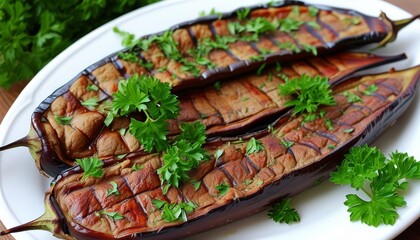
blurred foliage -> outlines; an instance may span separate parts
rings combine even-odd
[[[31,79],[36,73],[54,57],[71,44],[94,29],[115,18],[125,13],[146,5],[159,1],[160,0],[48,0],[0,0],[0,86],[6,88],[18,81]]]

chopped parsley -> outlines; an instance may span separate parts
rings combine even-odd
[[[82,180],[83,180],[89,176],[98,178],[102,178],[104,173],[103,170],[103,162],[96,156],[92,157],[89,157],[80,159],[76,159],[77,164],[82,168],[84,172],[83,175]]]
[[[401,153],[397,151],[390,154],[388,159],[378,148],[365,145],[351,148],[341,165],[331,175],[330,181],[336,184],[343,185],[349,184],[352,188],[363,191],[363,198],[356,194],[350,194],[346,195],[347,200],[343,204],[347,206],[351,221],[360,221],[365,224],[376,227],[382,224],[393,225],[398,217],[397,207],[406,206],[406,202],[401,194],[401,190],[406,190],[409,184],[406,179],[420,179],[420,163],[406,153]]]
[[[290,199],[286,198],[279,202],[272,205],[271,209],[269,209],[268,213],[268,217],[274,221],[280,223],[284,223],[288,224],[301,221],[300,220],[300,216],[298,212],[292,206],[290,202]]]
[[[253,137],[248,141],[246,148],[246,154],[248,155],[254,153],[256,153],[262,150],[264,150],[264,146],[262,145],[261,141],[256,139]]]

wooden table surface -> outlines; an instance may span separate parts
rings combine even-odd
[[[26,85],[28,81],[24,81],[16,84],[11,87],[7,90],[5,90],[0,87],[0,124],[3,119],[5,115],[17,97]],[[414,223],[397,237],[396,236],[395,240],[420,240],[420,219],[416,219],[418,220]],[[413,14],[420,14],[420,0],[386,0],[392,3],[397,6]],[[0,237],[1,240],[16,240],[10,236]],[[0,220],[0,230],[4,230],[4,226]]]

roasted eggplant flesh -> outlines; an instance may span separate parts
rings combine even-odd
[[[287,196],[292,196],[316,183],[319,179],[328,176],[329,172],[339,163],[343,154],[352,146],[369,142],[400,116],[412,100],[420,77],[420,66],[408,70],[368,76],[350,80],[335,87],[334,95],[337,105],[320,108],[326,114],[314,120],[307,121],[302,113],[294,116],[289,113],[278,119],[271,128],[241,136],[241,138],[217,138],[207,143],[205,148],[211,153],[221,149],[223,153],[218,159],[212,158],[202,164],[190,174],[192,179],[201,183],[197,189],[189,182],[177,188],[171,187],[167,193],[163,195],[159,176],[156,171],[161,165],[161,155],[141,153],[129,155],[121,160],[114,158],[105,160],[104,174],[103,178],[90,177],[82,180],[83,171],[79,167],[75,167],[61,174],[48,194],[47,201],[54,201],[53,205],[64,217],[70,234],[78,239],[109,238],[119,238],[158,239],[177,239],[215,227],[262,210],[276,199]],[[188,216],[188,222],[177,221],[169,223],[162,218],[162,212],[151,203],[155,199],[175,203],[190,201],[197,207]],[[263,150],[248,155],[245,149],[252,136],[262,142]],[[107,189],[112,189],[112,182],[116,183],[120,195],[107,195]],[[112,219],[107,215],[97,214],[101,212],[119,213],[122,217],[118,220]],[[223,195],[216,187],[225,183],[229,188]],[[373,93],[367,94],[365,90],[374,85],[378,88]],[[356,102],[348,99],[349,94],[357,95],[360,99]],[[134,164],[143,166],[141,170],[132,170]]]
[[[178,119],[170,121],[170,135],[178,133],[180,123],[198,121],[207,126],[207,137],[237,134],[248,129],[266,119],[274,119],[285,110],[284,103],[289,100],[290,96],[279,96],[277,86],[284,83],[284,78],[292,79],[304,74],[312,76],[324,76],[329,78],[332,85],[356,71],[405,58],[403,55],[385,57],[363,53],[345,52],[323,57],[315,57],[300,61],[264,68],[258,73],[238,77],[221,83],[218,89],[212,85],[201,88],[177,92],[180,102],[181,110]],[[130,122],[129,117],[116,119],[111,126],[105,126],[104,122],[112,97],[102,92],[98,86],[83,75],[73,83],[64,87],[59,95],[54,95],[48,100],[48,104],[41,104],[45,109],[38,108],[33,119],[35,129],[47,144],[42,144],[40,167],[50,175],[55,176],[68,166],[58,167],[62,164],[73,165],[75,159],[96,155],[101,158],[120,155],[140,150],[142,146],[134,136],[127,130]],[[97,99],[98,106],[83,106],[90,99]],[[57,121],[57,117],[65,117],[71,119],[67,125]],[[97,86],[98,91],[90,91],[88,87]]]

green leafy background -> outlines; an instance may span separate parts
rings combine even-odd
[[[29,80],[45,65],[53,58],[71,44],[92,30],[117,17],[125,13],[146,5],[159,1],[159,0],[69,0],[62,1],[49,0],[0,0],[0,86],[7,89],[11,85],[16,82],[22,80]]]

